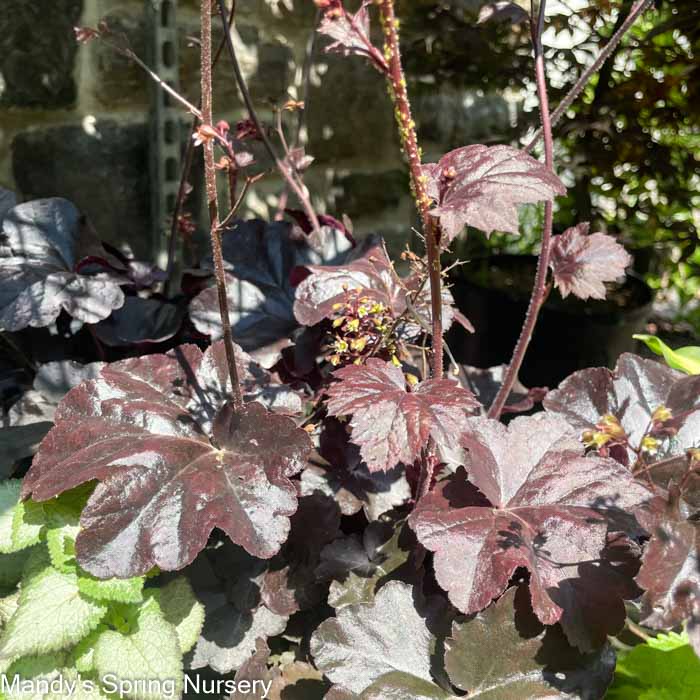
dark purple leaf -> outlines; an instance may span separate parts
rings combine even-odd
[[[456,687],[468,692],[468,696],[485,700],[519,700],[541,698],[584,698],[591,700],[602,698],[612,679],[615,665],[615,654],[608,645],[597,653],[585,655],[570,647],[557,627],[546,629],[532,616],[527,600],[527,592],[523,589],[511,588],[495,603],[471,620],[453,624],[452,636],[446,640],[445,665],[451,681]]]
[[[555,286],[559,289],[562,297],[566,298],[570,293],[582,299],[604,299],[606,295],[605,282],[611,282],[623,276],[627,267],[631,264],[631,257],[615,239],[602,233],[589,234],[589,223],[583,223],[567,229],[563,234],[552,237],[550,265],[553,272]]]
[[[565,420],[539,413],[538,416],[515,418],[507,427],[496,421],[480,418],[470,420],[470,432],[463,443],[470,450],[466,466],[470,481],[488,500],[490,504],[477,504],[473,497],[462,503],[456,484],[464,477],[460,471],[419,502],[409,521],[420,542],[434,554],[436,578],[457,608],[468,615],[481,610],[505,590],[511,577],[519,566],[531,572],[529,585],[535,613],[544,624],[556,623],[578,599],[576,589],[582,576],[579,568],[586,563],[601,561],[606,544],[609,516],[617,511],[631,509],[652,496],[626,469],[611,459],[585,457]],[[588,634],[572,628],[569,632],[573,642],[583,645]]]
[[[669,630],[678,627],[684,623],[688,623],[688,632],[696,652],[700,654],[700,646],[697,642],[700,625],[700,548],[699,527],[696,522],[670,518],[660,524],[646,548],[637,582],[645,591],[642,601],[642,623],[657,630]]]
[[[404,504],[411,496],[411,490],[403,469],[397,468],[384,472],[370,472],[360,455],[359,447],[349,442],[349,434],[345,426],[336,420],[331,419],[324,422],[324,426],[319,439],[319,453],[312,455],[301,479],[301,495],[308,495],[318,492],[328,495],[336,501],[343,515],[353,515],[363,509],[368,521],[374,521],[391,509]]]
[[[283,348],[290,344],[289,337],[298,325],[293,312],[295,292],[291,276],[296,267],[337,263],[345,259],[353,246],[340,230],[324,228],[324,240],[315,248],[310,245],[305,235],[300,241],[292,236],[291,224],[282,222],[268,223],[259,220],[234,222],[223,234],[223,249],[227,274],[227,289],[230,317],[234,339],[262,365],[269,368],[276,363]],[[216,287],[210,287],[201,292],[190,304],[190,315],[198,331],[218,339],[222,333]],[[213,271],[213,264],[210,259],[203,264],[206,269]]]
[[[369,603],[373,601],[377,590],[389,581],[411,573],[415,574],[416,569],[413,565],[408,573],[405,569],[411,553],[415,548],[415,540],[410,531],[401,524],[397,526],[379,522],[370,524],[361,537],[357,535],[346,536],[339,538],[324,548],[316,573],[320,580],[331,580],[328,603],[337,609],[359,603]]]
[[[76,272],[78,264],[88,251],[78,210],[67,199],[51,198],[20,204],[7,212],[2,221],[2,232],[0,236],[0,267],[2,278],[0,282],[0,331],[18,331],[28,326],[41,327],[49,325],[55,321],[62,309],[78,320],[88,323],[95,323],[107,317],[124,303],[124,296],[117,280],[107,273],[89,276]]]
[[[158,343],[169,339],[176,335],[180,328],[186,311],[180,306],[155,299],[144,299],[137,296],[129,296],[122,307],[112,313],[110,317],[95,325],[94,331],[101,342],[109,346],[127,346],[142,343]]]
[[[515,2],[508,0],[497,0],[494,2],[488,2],[480,8],[478,19],[479,25],[488,21],[501,22],[507,22],[513,24],[518,24],[528,19],[529,15],[524,8]]]
[[[99,377],[75,388],[67,395],[56,412],[56,424],[45,440],[23,485],[23,494],[44,501],[91,479],[100,482],[83,512],[76,546],[80,566],[99,577],[128,577],[142,574],[157,565],[164,570],[178,570],[192,561],[216,526],[256,557],[269,558],[279,551],[289,532],[289,518],[297,508],[296,490],[289,478],[302,468],[312,447],[308,437],[291,419],[270,412],[258,402],[249,402],[239,414],[233,413],[222,378],[227,370],[220,343],[203,354],[195,346],[182,346],[165,355],[151,355],[106,365]],[[245,376],[245,364],[241,363],[240,372]]]
[[[276,668],[268,668],[268,662],[270,654],[270,650],[266,642],[259,638],[256,642],[255,651],[251,657],[239,667],[235,675],[236,687],[242,682],[246,682],[250,683],[250,687],[257,689],[259,683],[255,684],[256,680],[266,685],[275,681],[279,675],[279,670]],[[248,700],[266,700],[266,695],[264,691],[248,693]],[[235,697],[235,692],[230,696],[232,700],[240,700]]]
[[[0,227],[1,227],[3,219],[10,210],[15,207],[17,203],[16,196],[13,192],[4,188],[0,187]]]
[[[517,205],[553,200],[555,196],[565,194],[565,189],[558,177],[547,167],[524,152],[509,146],[500,145],[496,146],[473,145],[456,149],[443,156],[438,163],[424,166],[424,173],[428,180],[428,192],[437,203],[431,214],[438,217],[447,243],[454,239],[467,224],[483,231],[488,235],[495,230],[517,234],[519,229]]]
[[[97,362],[84,365],[70,361],[58,361],[42,365],[35,376],[32,389],[24,394],[8,411],[10,427],[0,430],[0,462],[10,466],[20,459],[34,454],[40,443],[52,426],[56,407],[65,394],[83,381],[96,377],[105,363]]]
[[[263,603],[272,611],[282,615],[291,615],[300,610],[305,610],[318,605],[321,601],[322,591],[314,572],[319,562],[322,549],[338,535],[340,521],[340,510],[334,500],[319,492],[299,499],[299,507],[291,519],[291,529],[289,537],[281,552],[269,562],[269,568],[262,581],[261,596]]]
[[[278,615],[261,606],[256,609],[242,611],[232,605],[223,592],[200,593],[200,599],[205,606],[206,615],[203,631],[194,649],[191,664],[192,670],[208,666],[220,673],[226,673],[239,669],[256,649],[256,641],[261,638],[265,639],[283,633],[287,623],[287,617]]]
[[[622,354],[614,371],[603,368],[584,369],[571,375],[545,397],[543,404],[548,412],[563,417],[578,433],[600,449],[626,464],[635,465],[640,451],[646,463],[678,455],[681,468],[685,468],[685,452],[698,444],[700,432],[700,377],[685,375],[658,362],[644,359],[631,354]],[[655,442],[644,444],[645,437],[654,438]]]
[[[487,407],[491,405],[497,394],[508,366],[503,364],[486,368],[480,368],[467,365],[460,365],[460,381],[463,386],[473,392],[480,403]],[[502,413],[516,413],[530,411],[537,403],[541,402],[547,392],[547,388],[536,387],[529,389],[516,379],[512,389]]]
[[[334,372],[339,381],[328,388],[328,413],[332,416],[351,415],[352,441],[360,447],[360,452],[370,471],[387,471],[400,463],[411,464],[418,458],[431,437],[438,446],[457,447],[460,437],[467,427],[467,415],[479,407],[472,394],[449,379],[426,380],[408,392],[403,372],[392,364],[370,358],[364,366],[349,366]]]

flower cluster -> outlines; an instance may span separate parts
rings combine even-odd
[[[332,326],[333,327],[332,340],[327,347],[328,359],[333,366],[352,364],[359,365],[372,356],[388,357],[398,365],[396,342],[393,332],[394,320],[388,307],[383,303],[365,295],[367,290],[357,289],[345,289],[345,301],[337,303],[333,306]]]

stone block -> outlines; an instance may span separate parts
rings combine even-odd
[[[151,240],[148,147],[148,127],[142,123],[123,124],[108,120],[91,123],[42,128],[17,134],[12,145],[13,168],[15,181],[23,199],[62,196],[74,202],[89,218],[101,238],[113,244],[129,243],[138,256],[150,258]]]
[[[408,171],[399,169],[386,172],[365,172],[355,171],[345,174],[336,174],[333,183],[333,190],[336,211],[344,213],[352,218],[370,216],[386,210],[395,208],[405,199],[411,199]]]
[[[3,0],[0,12],[0,105],[19,107],[68,107],[75,102],[77,93],[74,77],[75,59],[78,47],[74,37],[73,27],[79,23],[83,5],[82,0]]]
[[[319,57],[314,74],[318,73],[318,65],[325,66],[319,77],[312,80],[307,108],[307,120],[309,136],[308,152],[316,158],[319,163],[358,158],[371,161],[374,167],[384,169],[400,163],[400,153],[391,100],[388,95],[384,78],[364,60],[325,54]]]

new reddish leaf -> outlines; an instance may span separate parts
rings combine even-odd
[[[626,267],[630,265],[631,258],[624,248],[611,237],[602,233],[589,234],[589,223],[583,223],[567,229],[563,234],[552,237],[550,265],[553,272],[555,285],[560,291],[562,297],[566,298],[570,293],[582,299],[604,299],[606,295],[605,282],[611,282],[624,275]]]
[[[516,418],[507,427],[496,421],[480,418],[471,420],[471,432],[465,442],[470,452],[467,467],[470,480],[488,500],[486,504],[473,497],[466,499],[459,494],[460,472],[420,501],[409,521],[420,542],[435,555],[434,564],[437,579],[456,607],[468,615],[481,610],[504,591],[517,567],[524,567],[530,571],[530,590],[535,613],[544,624],[552,624],[560,620],[568,608],[577,604],[582,583],[581,564],[599,561],[607,542],[608,516],[621,509],[629,509],[645,501],[651,494],[626,469],[611,459],[584,457],[564,420],[540,414],[536,416]],[[588,634],[579,631],[573,622],[567,633],[572,642],[585,648]]]
[[[341,0],[332,0],[328,5],[318,29],[318,32],[335,40],[325,48],[327,52],[339,53],[345,56],[350,56],[354,55],[366,57],[381,71],[387,71],[386,62],[380,51],[371,43],[370,34],[370,17],[367,7],[371,4],[371,0],[365,0],[355,14],[346,11]]]
[[[294,314],[298,322],[306,326],[313,326],[331,315],[335,304],[344,301],[348,289],[361,289],[363,294],[375,301],[381,302],[393,310],[405,296],[405,292],[382,243],[371,237],[368,243],[350,253],[347,260],[341,265],[304,265],[305,269],[310,273],[296,288],[294,307]]]
[[[304,269],[310,273],[297,287],[294,305],[294,314],[298,322],[306,326],[313,326],[332,316],[335,305],[347,301],[347,290],[360,290],[362,295],[385,306],[393,317],[397,318],[407,310],[409,300],[413,298],[412,309],[420,318],[410,317],[396,326],[396,334],[405,339],[416,338],[431,324],[430,293],[429,285],[421,284],[420,276],[416,274],[401,279],[396,273],[383,242],[371,236],[363,242],[362,246],[352,251],[342,265],[306,265]],[[443,287],[443,328],[447,331],[455,320],[472,332],[471,323],[454,308],[454,300],[449,289]]]
[[[484,145],[472,145],[453,150],[442,157],[438,163],[424,166],[424,174],[428,179],[428,191],[436,203],[431,214],[438,217],[447,243],[454,239],[467,224],[483,231],[488,235],[495,230],[518,234],[518,205],[553,200],[555,196],[565,194],[565,188],[557,176],[547,167],[524,152],[509,146],[501,145],[489,147]]]
[[[165,355],[144,356],[107,365],[99,376],[74,388],[56,410],[55,426],[44,441],[23,486],[23,495],[43,502],[92,479],[100,482],[82,514],[82,529],[75,544],[81,567],[99,577],[129,577],[143,574],[155,566],[165,570],[177,570],[192,562],[216,526],[255,557],[269,558],[279,551],[290,530],[289,518],[297,508],[296,490],[289,478],[303,467],[311,448],[309,437],[290,419],[270,412],[259,402],[250,402],[236,415],[227,401],[231,390],[220,378],[226,376],[226,362],[220,343],[203,354],[194,346],[182,346]],[[252,383],[245,356],[239,349],[239,372]]]
[[[480,406],[472,394],[449,379],[428,380],[409,391],[402,370],[391,364],[372,358],[363,366],[349,366],[336,371],[335,376],[340,380],[328,389],[328,411],[331,416],[351,415],[352,441],[360,447],[360,452],[370,471],[386,471],[400,463],[413,464],[432,437],[439,447],[456,448],[460,437],[468,425],[467,416]]]

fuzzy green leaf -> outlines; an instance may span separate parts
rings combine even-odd
[[[19,591],[13,594],[4,598],[0,599],[0,630],[7,624],[17,610],[19,603]]]
[[[183,577],[178,577],[159,591],[159,602],[165,619],[175,627],[177,633],[182,654],[188,653],[195,645],[203,628],[205,615],[204,606],[197,600],[187,579]]]
[[[16,552],[27,548],[38,543],[43,523],[37,523],[33,517],[29,519],[26,507],[20,501],[21,480],[12,479],[0,483],[0,553],[6,554]]]
[[[9,622],[0,640],[0,658],[17,658],[29,655],[43,655],[67,648],[77,643],[99,624],[108,609],[103,605],[84,598],[80,595],[76,576],[48,568],[43,571],[32,575],[21,590],[18,610]]]
[[[159,691],[157,682],[150,690],[147,683],[141,683],[129,696],[135,700],[161,700],[164,681],[174,681],[176,693],[181,693],[183,681],[183,664],[178,635],[173,625],[166,621],[158,606],[153,604],[146,604],[140,608],[136,621],[128,633],[107,631],[100,635],[95,647],[94,662],[97,673],[100,678],[112,675],[123,680],[161,681]]]
[[[78,588],[82,594],[95,600],[108,602],[112,601],[124,603],[140,603],[143,599],[144,576],[127,579],[113,579],[101,580],[80,571],[78,575]]]
[[[7,684],[5,697],[9,700],[46,700],[49,696],[41,692],[33,692],[34,689],[39,690],[39,682],[44,681],[49,682],[59,678],[65,655],[59,653],[39,656],[32,656],[16,661],[10,665],[5,674]]]

